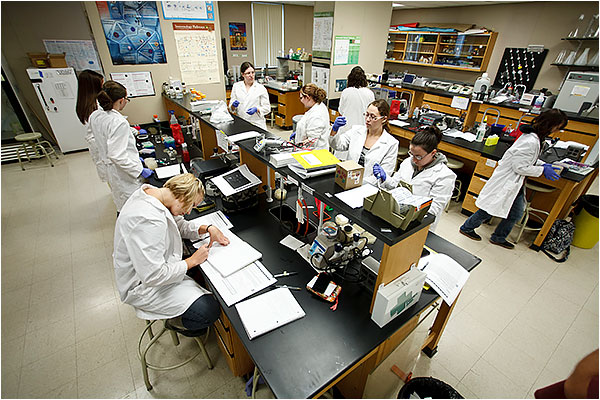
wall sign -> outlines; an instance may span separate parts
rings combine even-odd
[[[120,83],[127,89],[127,97],[131,98],[135,97],[150,96],[154,96],[155,92],[152,79],[151,72],[126,72],[124,73],[110,73],[110,79]]]
[[[103,1],[96,2],[113,65],[167,63],[156,2],[150,1],[113,1],[109,2]]]
[[[102,72],[101,65],[94,44],[93,40],[43,40],[43,42],[47,52],[52,53],[65,53],[65,59],[68,65],[79,71],[87,69],[93,70],[98,72]]]
[[[314,14],[313,29],[313,36],[312,51],[313,57],[319,58],[330,59],[331,57],[331,51],[333,27],[333,12],[321,12]]]
[[[161,1],[164,19],[204,20],[214,21],[214,10],[212,1]]]
[[[200,84],[219,83],[220,79],[218,67],[217,45],[214,24],[210,23],[178,23],[174,22],[173,27],[180,67],[182,82],[185,82],[188,87],[193,84]]]
[[[359,53],[360,49],[360,36],[336,36],[335,38],[334,61],[334,65],[353,65],[358,64]]]
[[[230,22],[229,25],[230,47],[231,50],[247,50],[246,31],[246,24],[242,23]]]

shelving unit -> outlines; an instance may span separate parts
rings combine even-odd
[[[552,63],[551,65],[559,67],[564,67],[568,68],[567,74],[573,69],[581,71],[599,71],[599,66],[585,65],[566,64],[560,63]],[[599,38],[595,37],[596,38],[588,38],[590,37],[580,38],[567,37],[565,38],[561,38],[561,40],[571,42],[577,42],[577,47],[575,50],[577,57],[579,54],[584,42],[591,42],[595,41],[597,42]],[[597,44],[591,48],[593,50],[598,48]]]
[[[457,70],[480,72],[487,69],[493,48],[498,34],[494,32],[486,34],[467,34],[420,32],[415,31],[407,32],[389,31],[386,62],[391,63],[418,65]]]

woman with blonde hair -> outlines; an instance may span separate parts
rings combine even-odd
[[[208,327],[219,317],[219,303],[210,292],[200,286],[186,274],[188,270],[202,263],[207,259],[210,248],[214,243],[225,246],[230,242],[215,225],[204,225],[196,226],[193,221],[186,221],[182,215],[190,213],[192,208],[202,202],[204,195],[203,184],[193,175],[189,173],[172,177],[160,188],[145,184],[133,193],[124,205],[116,222],[113,257],[117,287],[122,301],[134,307],[138,317],[147,320],[177,318],[168,322],[176,328],[197,331]],[[183,259],[182,238],[197,240],[206,234],[210,235],[210,243],[202,246],[188,258]]]
[[[296,145],[312,149],[328,149],[329,146],[327,137],[330,129],[329,115],[327,107],[323,102],[326,98],[326,92],[314,84],[310,83],[302,87],[299,94],[301,102],[307,110],[298,123],[295,131],[290,137],[290,141],[294,141]]]

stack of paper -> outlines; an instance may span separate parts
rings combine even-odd
[[[358,208],[362,207],[364,202],[364,198],[372,195],[378,192],[378,188],[370,184],[366,183],[361,186],[335,194],[335,196],[351,207],[354,208]]]
[[[263,294],[244,301],[236,305],[236,309],[247,333],[250,339],[254,338],[305,316],[305,313],[288,288],[278,288]]]
[[[230,196],[260,184],[261,180],[257,177],[249,170],[247,165],[244,164],[233,170],[211,179],[213,183],[217,186],[224,196]]]
[[[389,192],[399,205],[408,205],[413,206],[419,210],[432,203],[432,198],[423,196],[416,195],[410,192],[407,188],[399,186]]]
[[[326,149],[320,149],[305,152],[301,152],[293,153],[292,155],[300,165],[303,168],[307,171],[311,171],[330,168],[333,167],[340,162],[337,158]]]
[[[208,258],[201,266],[208,263],[224,277],[226,277],[256,261],[262,257],[261,253],[227,229],[221,229],[222,233],[231,241],[227,246],[222,246],[214,241],[209,251]],[[194,247],[198,248],[209,242],[209,236],[203,240],[194,243]]]
[[[223,213],[223,212],[219,210],[202,216],[192,220],[196,227],[196,229],[202,225],[213,225],[217,227],[221,231],[230,229],[234,226],[229,220]]]
[[[228,307],[273,284],[277,281],[261,262],[257,261],[226,277],[224,277],[209,263],[204,263],[201,267],[204,272],[211,282]]]
[[[417,268],[426,273],[427,277],[425,282],[433,288],[442,298],[448,305],[452,305],[465,284],[470,274],[459,264],[453,259],[447,255],[439,253],[435,253],[421,258],[418,264]]]

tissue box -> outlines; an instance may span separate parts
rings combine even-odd
[[[352,160],[348,160],[337,164],[336,168],[335,179],[335,183],[341,187],[345,190],[360,186],[362,185],[363,178],[364,174],[364,167],[361,166],[356,162]]]

